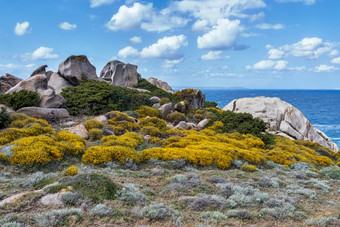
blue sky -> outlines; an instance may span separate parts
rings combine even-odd
[[[163,1],[105,0],[36,0],[32,1],[22,0],[0,0],[0,76],[9,73],[26,79],[36,67],[47,63],[49,70],[58,71],[58,65],[70,55],[86,54],[96,68],[98,76],[101,70],[108,61],[114,59],[138,65],[138,70],[144,78],[155,77],[166,81],[173,87],[240,87],[264,89],[340,89],[340,0],[189,0]]]

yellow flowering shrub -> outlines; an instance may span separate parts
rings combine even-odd
[[[26,165],[31,166],[36,164],[40,164],[44,165],[53,160],[59,161],[62,160],[64,155],[63,148],[59,143],[49,137],[42,135],[38,136],[35,136],[22,138],[17,140],[12,143],[14,146],[10,149],[12,150],[12,154],[8,161],[12,164],[18,164],[22,166]]]
[[[258,170],[255,166],[251,165],[244,164],[240,167],[242,171],[249,172],[254,172]]]
[[[64,147],[63,149],[66,155],[77,155],[83,153],[86,147],[86,142],[81,136],[73,134],[66,130],[62,130],[56,134],[56,138],[55,139]]]
[[[223,123],[220,121],[215,121],[212,126],[209,127],[209,129],[210,129],[221,132],[221,131],[223,127]]]
[[[140,130],[140,127],[138,123],[136,123],[135,119],[131,117],[128,116],[128,114],[117,111],[112,111],[108,113],[107,112],[106,116],[109,120],[109,124],[112,128],[116,136],[117,135],[121,135],[128,131],[135,131]]]
[[[98,121],[99,120],[90,119],[92,120],[89,120],[85,121],[84,125],[87,130],[88,130],[96,128],[94,129],[100,129],[104,127],[104,124],[103,123]]]
[[[23,120],[28,118],[30,117],[25,114],[21,113],[14,113],[10,115],[11,119],[12,122],[18,120]]]
[[[135,148],[138,144],[143,143],[143,138],[138,134],[134,132],[128,132],[120,136],[112,136],[114,135],[104,137],[100,140],[104,143],[103,146],[123,146],[133,148]]]
[[[0,152],[0,162],[4,162],[7,161],[7,156],[3,153]]]
[[[127,159],[131,159],[135,161],[136,162],[138,162],[138,156],[137,152],[133,149],[128,147],[122,146],[93,146],[86,150],[85,154],[82,157],[82,161],[85,163],[94,163],[92,164],[106,163],[115,160],[119,161],[121,163],[125,163],[126,158]]]
[[[142,106],[141,108],[136,110],[137,114],[138,112],[139,118],[144,118],[148,116],[151,117],[160,117],[160,111],[154,108],[146,106]]]
[[[158,128],[161,132],[162,130],[162,132],[167,130],[168,129],[166,125],[166,121],[163,120],[156,117],[148,117],[150,118],[145,118],[141,119],[140,125],[142,128],[146,126],[152,126]]]
[[[162,136],[162,132],[157,128],[153,126],[146,126],[142,128],[142,132],[147,135],[149,135],[155,137],[160,137]]]
[[[128,116],[128,114],[120,112],[121,111],[112,111],[105,114],[105,115],[109,121],[111,125],[112,124],[115,124],[120,121],[125,121],[123,120],[127,121],[132,122],[135,120],[133,118]],[[111,119],[111,123],[110,121]]]
[[[329,158],[325,156],[318,156],[317,155],[316,160],[319,166],[324,166],[335,165],[333,161]]]
[[[89,130],[89,138],[93,140],[96,140],[100,139],[103,135],[103,130],[97,128],[93,128]]]
[[[47,121],[42,119],[30,118],[26,118],[24,119],[19,119],[11,122],[10,127],[11,128],[23,128],[30,124],[35,123],[39,124],[43,127],[49,127],[49,125]]]
[[[73,176],[77,174],[78,172],[78,168],[75,166],[73,165],[71,166],[65,170],[64,175],[67,176]]]

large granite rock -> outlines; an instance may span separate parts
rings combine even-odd
[[[73,87],[73,85],[59,74],[60,73],[54,72],[51,76],[49,80],[48,81],[48,86],[52,87],[55,91],[56,94],[60,94],[63,88],[72,87]]]
[[[62,108],[51,108],[31,107],[25,107],[18,110],[17,111],[18,113],[22,113],[32,117],[37,118],[48,120],[56,120],[60,119],[67,118],[70,116],[67,110]]]
[[[48,67],[48,65],[43,65],[34,70],[30,77],[32,77],[39,74],[46,74],[46,67]]]
[[[201,90],[197,89],[183,89],[181,90],[176,92],[175,94],[183,100],[185,100],[188,104],[188,108],[191,109],[200,109],[203,107],[205,100],[205,95]]]
[[[172,102],[164,104],[160,107],[161,114],[162,112],[163,117],[165,117],[169,114],[173,112],[174,112],[174,106]]]
[[[330,138],[310,124],[309,120],[297,109],[289,103],[285,102],[278,98],[260,97],[254,98],[243,98],[234,100],[223,108],[223,110],[229,110],[234,112],[243,113],[243,112],[252,114],[254,118],[262,119],[268,126],[269,130],[274,132],[277,134],[286,136],[295,139],[310,141],[318,143],[334,151],[338,151],[338,146],[332,142]]]
[[[21,81],[23,80],[17,77],[7,73],[5,76],[1,76],[0,79],[0,93],[5,93]]]
[[[151,83],[152,84],[153,84],[159,88],[160,88],[168,92],[173,93],[174,93],[173,89],[169,86],[167,82],[160,80],[156,78],[150,77],[147,81]]]
[[[11,93],[25,89],[26,90],[34,91],[38,92],[39,95],[41,100],[40,105],[40,107],[47,108],[58,108],[65,104],[66,102],[64,98],[60,95],[56,94],[53,88],[52,87],[48,87],[48,80],[47,76],[43,74],[39,74],[39,75],[34,76],[20,82],[9,90],[8,89],[7,93]]]
[[[100,78],[110,82],[113,85],[127,87],[133,87],[137,85],[138,81],[141,77],[137,70],[138,67],[136,65],[128,64],[115,60],[107,63],[101,72],[100,77]]]
[[[97,80],[98,78],[96,72],[96,68],[91,64],[86,56],[82,55],[77,56],[71,55],[73,56],[68,57],[65,61],[61,62],[58,69],[61,76],[63,77],[74,86],[80,85],[81,81],[86,80]]]

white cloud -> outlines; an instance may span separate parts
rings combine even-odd
[[[15,64],[10,63],[6,64],[0,64],[0,69],[3,70],[10,70],[24,68],[33,68],[36,66],[33,64],[29,64],[25,65]]]
[[[340,57],[338,57],[333,59],[332,58],[331,63],[336,64],[340,64]]]
[[[201,60],[218,60],[223,58],[219,55],[223,52],[221,51],[210,51],[206,54],[201,56]]]
[[[311,5],[315,4],[316,0],[276,0],[276,2],[282,3],[286,3],[291,2],[293,3],[302,2],[306,5]]]
[[[250,21],[252,22],[259,21],[263,19],[264,19],[265,16],[264,12],[259,12],[261,13],[251,15],[250,17]]]
[[[262,23],[257,25],[256,24],[256,28],[258,28],[264,30],[272,29],[277,30],[284,29],[284,25],[282,24],[274,24]]]
[[[135,37],[131,37],[129,40],[129,42],[134,43],[141,43],[142,42],[142,38],[139,36],[134,36]]]
[[[180,12],[189,13],[193,17],[197,19],[202,20],[208,21],[211,25],[215,25],[218,19],[223,18],[237,17],[240,18],[251,18],[255,16],[251,15],[248,15],[243,12],[254,9],[264,8],[266,5],[263,0],[228,0],[230,1],[222,0],[204,0],[206,1],[198,0],[183,0],[181,1],[174,1],[170,8],[172,10]],[[258,17],[262,17],[261,13]]]
[[[123,30],[130,30],[139,27],[149,32],[153,31],[160,32],[170,30],[177,27],[181,27],[187,24],[189,20],[173,15],[172,16],[172,12],[166,9],[159,11],[153,8],[153,3],[145,4],[135,3],[130,7],[125,5],[121,6],[116,14],[112,17],[110,21],[106,23],[107,28],[114,31]]]
[[[276,61],[270,60],[263,60],[259,62],[258,62],[252,66],[247,66],[246,69],[249,70],[253,69],[254,70],[263,70],[278,71],[287,70],[287,68],[288,62],[283,60]]]
[[[184,58],[182,57],[183,58],[172,60],[166,59],[164,62],[163,67],[166,68],[172,68],[176,65],[182,62],[183,62]]]
[[[139,56],[139,54],[138,50],[132,47],[128,46],[129,47],[126,47],[122,49],[118,52],[118,56],[124,58],[131,57],[135,57]]]
[[[269,49],[268,54],[269,54],[269,58],[274,59],[279,59],[285,57],[291,56],[298,57],[302,57],[308,59],[316,59],[320,57],[323,53],[331,52],[334,45],[333,44],[329,42],[325,42],[320,38],[316,37],[312,37],[312,38],[307,37],[296,43],[284,45],[277,48],[275,48],[269,45],[266,46],[267,49]]]
[[[18,55],[14,56],[14,58],[18,58],[22,60],[23,61],[37,60],[46,59],[57,59],[59,56],[57,54],[53,53],[54,49],[52,48],[44,47],[40,47],[37,49],[32,53],[26,53],[22,55]]]
[[[238,37],[242,31],[243,29],[240,25],[240,21],[238,20],[233,20],[233,21],[226,19],[219,19],[216,26],[213,26],[212,30],[202,36],[199,36],[197,40],[198,48],[202,49],[219,50],[224,50],[230,48],[231,48],[236,45],[236,42]]]
[[[260,35],[260,34],[252,32],[248,33],[242,33],[241,36],[246,38],[251,37],[261,36]]]
[[[99,7],[99,6],[112,4],[115,0],[90,0],[90,7],[92,8]]]
[[[162,37],[164,38],[158,40],[157,43],[155,43],[147,47],[143,48],[143,49],[140,53],[141,57],[146,58],[168,58],[174,55],[175,51],[181,47],[186,45],[187,47],[188,43],[185,36],[183,35],[177,35],[179,36]]]
[[[333,57],[338,55],[339,54],[338,50],[332,50],[329,54],[329,56]]]
[[[209,25],[210,25],[208,21],[206,20],[197,20],[192,26],[192,30],[195,32],[207,32],[209,29]]]
[[[29,28],[28,30],[30,24],[28,24],[30,23],[26,21],[22,23],[17,23],[15,27],[14,31],[16,35],[21,36],[28,33],[29,32]]]
[[[333,66],[330,66],[322,64],[318,66],[316,66],[314,71],[319,73],[320,72],[332,72],[338,70],[339,70],[339,69]]]
[[[75,24],[71,24],[67,22],[62,22],[64,23],[59,24],[59,28],[63,29],[64,30],[73,30],[77,28],[77,25]]]

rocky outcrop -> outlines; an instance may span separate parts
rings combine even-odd
[[[60,94],[63,88],[72,87],[73,87],[73,85],[59,74],[60,73],[54,72],[51,76],[49,80],[48,81],[48,86],[52,87],[55,91],[56,94]]]
[[[58,69],[61,76],[63,77],[74,86],[80,85],[82,80],[97,80],[98,78],[96,72],[96,68],[91,64],[86,56],[82,55],[77,56],[71,55],[73,56],[68,57],[65,61],[61,62]]]
[[[47,65],[43,65],[34,70],[30,77],[32,77],[39,74],[46,74],[46,67],[49,67]]]
[[[174,93],[173,89],[169,86],[167,82],[160,80],[156,78],[150,77],[147,81],[152,84],[153,84],[159,88],[160,88],[168,92],[173,93]]]
[[[88,139],[89,138],[89,134],[87,130],[83,124],[78,124],[80,125],[75,126],[70,129],[69,130],[70,133],[75,134],[80,136],[84,139]]]
[[[11,93],[25,89],[26,90],[34,91],[38,92],[39,95],[41,100],[40,105],[40,107],[49,108],[58,108],[65,104],[66,103],[65,99],[61,96],[55,93],[54,89],[50,87],[48,87],[48,80],[47,76],[43,74],[39,74],[39,75],[34,76],[20,82],[9,90],[8,89],[7,93]]]
[[[197,89],[193,89],[189,88],[191,89],[183,89],[175,93],[176,95],[177,96],[186,102],[187,102],[189,110],[190,109],[200,109],[203,107],[205,100],[205,95],[201,90]]]
[[[138,81],[141,77],[139,73],[137,71],[137,67],[136,65],[128,64],[115,60],[107,63],[103,69],[100,74],[100,78],[110,82],[113,85],[127,87],[133,87],[137,85]]]
[[[338,151],[337,145],[330,140],[330,138],[310,124],[309,120],[297,109],[289,103],[285,102],[278,98],[260,97],[254,98],[243,98],[234,100],[223,108],[223,110],[229,110],[234,112],[243,113],[243,112],[252,114],[254,118],[262,119],[268,126],[269,130],[277,134],[286,136],[290,138],[309,141],[318,143],[334,151]]]
[[[67,110],[62,108],[50,108],[30,107],[25,107],[18,110],[17,111],[18,113],[22,113],[35,118],[43,119],[47,120],[52,121],[60,119],[67,118],[70,116]]]
[[[0,79],[0,93],[5,93],[21,81],[23,80],[17,77],[7,73],[5,76],[1,76]]]

